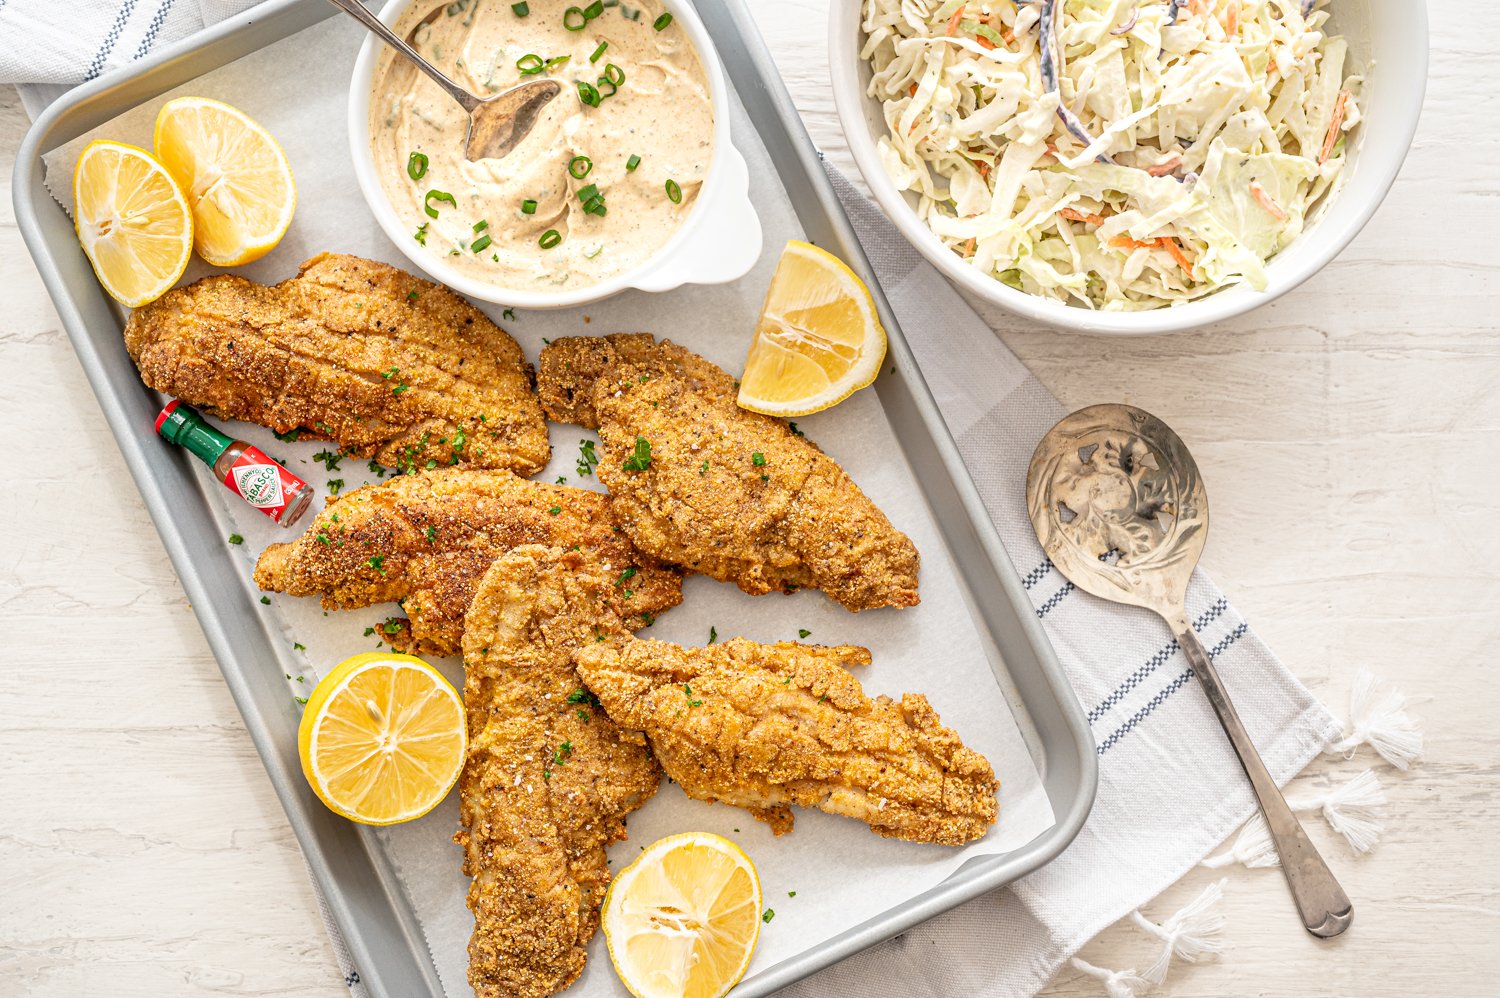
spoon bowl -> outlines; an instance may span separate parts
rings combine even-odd
[[[1033,455],[1027,478],[1028,511],[1035,531],[1051,563],[1076,587],[1101,598],[1154,611],[1166,621],[1215,711],[1246,774],[1265,818],[1305,929],[1322,939],[1340,935],[1352,922],[1352,904],[1293,815],[1259,755],[1185,609],[1186,588],[1206,542],[1209,518],[1206,488],[1186,445],[1163,421],[1130,405],[1110,404],[1087,407],[1064,418],[1045,435]]]
[[[554,80],[542,79],[523,83],[490,97],[481,99],[451,80],[416,51],[413,44],[416,33],[445,10],[440,5],[415,26],[404,40],[398,36],[358,0],[329,0],[337,7],[355,19],[399,54],[411,66],[427,75],[466,110],[469,116],[465,155],[467,160],[498,159],[508,155],[532,130],[543,108],[561,93],[561,85]]]

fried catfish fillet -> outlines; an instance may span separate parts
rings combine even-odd
[[[790,805],[807,806],[865,821],[877,835],[955,846],[983,837],[997,818],[997,781],[989,761],[961,743],[920,693],[870,699],[844,666],[870,663],[869,651],[856,646],[820,647],[789,643],[768,645],[737,639],[701,648],[687,648],[657,640],[630,640],[582,646],[574,657],[580,675],[616,724],[645,732],[665,772],[691,797],[741,806],[781,834],[792,829]]]
[[[333,498],[298,540],[266,547],[253,574],[259,588],[299,596],[320,596],[325,609],[350,609],[401,600],[408,620],[390,622],[381,636],[395,648],[442,656],[459,651],[463,620],[478,582],[496,556],[519,545],[546,544],[592,552],[604,570],[615,573],[610,599],[621,615],[644,620],[681,602],[681,574],[638,552],[611,521],[609,497],[601,493],[521,479],[509,472],[444,469],[401,476]]]
[[[626,836],[626,817],[654,794],[661,774],[640,733],[619,729],[586,693],[570,659],[574,649],[643,625],[639,616],[621,617],[614,573],[580,552],[530,545],[500,555],[481,578],[465,619],[463,645],[467,676],[464,693],[470,736],[468,759],[459,784],[462,829],[453,839],[464,848],[464,873],[473,878],[467,901],[475,917],[468,978],[478,998],[542,998],[572,984],[584,967],[587,943],[599,925],[599,908],[611,878],[605,848]]]
[[[269,287],[223,273],[173,291],[133,313],[124,330],[126,346],[147,385],[219,416],[333,440],[346,452],[393,468],[418,469],[430,462],[532,474],[544,468],[551,453],[544,416],[532,392],[532,371],[515,341],[474,306],[447,289],[385,264],[346,255],[323,254],[305,262],[295,277]]]
[[[862,492],[838,464],[782,420],[738,408],[735,381],[721,369],[683,348],[643,333],[558,339],[542,351],[538,386],[544,408],[553,419],[598,429],[604,446],[597,472],[614,498],[617,521],[641,550],[760,596],[775,589],[817,588],[850,610],[917,605],[919,558],[915,547]]]

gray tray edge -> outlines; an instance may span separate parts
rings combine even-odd
[[[330,816],[301,785],[300,772],[256,703],[255,673],[228,665],[250,652],[279,660],[260,623],[225,619],[214,606],[215,591],[251,588],[236,564],[202,559],[200,553],[222,545],[210,517],[178,516],[185,502],[208,503],[185,458],[146,444],[153,400],[127,362],[124,373],[91,343],[86,331],[93,322],[116,320],[81,254],[57,258],[49,240],[73,234],[61,212],[41,213],[52,201],[43,184],[41,152],[61,140],[54,133],[63,129],[74,136],[113,116],[119,106],[148,99],[221,64],[318,22],[334,11],[313,0],[274,0],[192,39],[80,88],[47,110],[28,133],[18,156],[13,193],[18,225],[196,613],[318,884],[372,993],[380,995],[442,994],[421,933],[381,851],[360,831]],[[737,91],[774,158],[783,165],[781,178],[810,237],[839,253],[870,285],[889,336],[897,376],[882,376],[876,387],[894,423],[913,416],[927,435],[930,449],[905,455],[922,481],[949,483],[952,495],[930,496],[972,592],[996,592],[1004,599],[977,605],[1041,737],[1043,779],[1058,818],[1055,827],[1017,851],[972,861],[942,884],[812,950],[760,972],[736,990],[742,996],[767,994],[955,906],[1034,871],[1057,856],[1079,832],[1095,797],[1098,765],[1087,723],[953,442],[744,1],[722,0],[698,5]],[[74,299],[74,284],[81,279],[87,300]]]

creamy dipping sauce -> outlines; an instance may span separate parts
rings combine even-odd
[[[709,169],[713,151],[714,114],[705,72],[686,32],[666,16],[659,0],[620,0],[607,6],[557,0],[464,0],[414,3],[394,28],[402,38],[436,9],[441,12],[414,37],[414,47],[441,71],[482,99],[524,82],[551,78],[564,88],[544,109],[531,133],[505,159],[465,160],[468,114],[433,82],[387,50],[377,67],[369,121],[375,166],[386,194],[413,239],[468,278],[502,288],[541,292],[592,286],[637,267],[661,249],[687,219]]]

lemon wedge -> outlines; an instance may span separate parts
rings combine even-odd
[[[398,654],[364,653],[345,660],[320,681],[308,701],[299,729],[298,746],[303,770],[314,792],[333,812],[363,824],[386,825],[414,819],[436,807],[456,782],[465,761],[467,737],[465,715],[460,696],[437,670],[416,657]]]
[[[277,141],[261,126],[237,108],[202,97],[183,97],[166,102],[155,121],[154,142],[156,154],[189,198],[195,224],[195,247],[205,262],[222,267],[237,266],[257,260],[277,245],[291,223],[297,201],[296,185],[287,159]]]
[[[868,288],[840,259],[803,241],[788,242],[771,282],[750,348],[738,395],[738,405],[749,410],[777,416],[803,415],[829,408],[874,381],[886,353],[887,341]]]
[[[104,289],[124,304],[133,308],[149,303],[168,291],[183,274],[192,254],[194,221],[182,190],[162,164],[144,150],[126,144],[102,140],[90,143],[78,158],[73,179],[75,231]]]
[[[658,840],[616,877],[606,896],[602,911],[602,924],[612,962],[623,983],[635,998],[721,998],[743,977],[754,951],[762,921],[762,894],[756,868],[745,852],[728,839],[708,833],[685,833]]]

